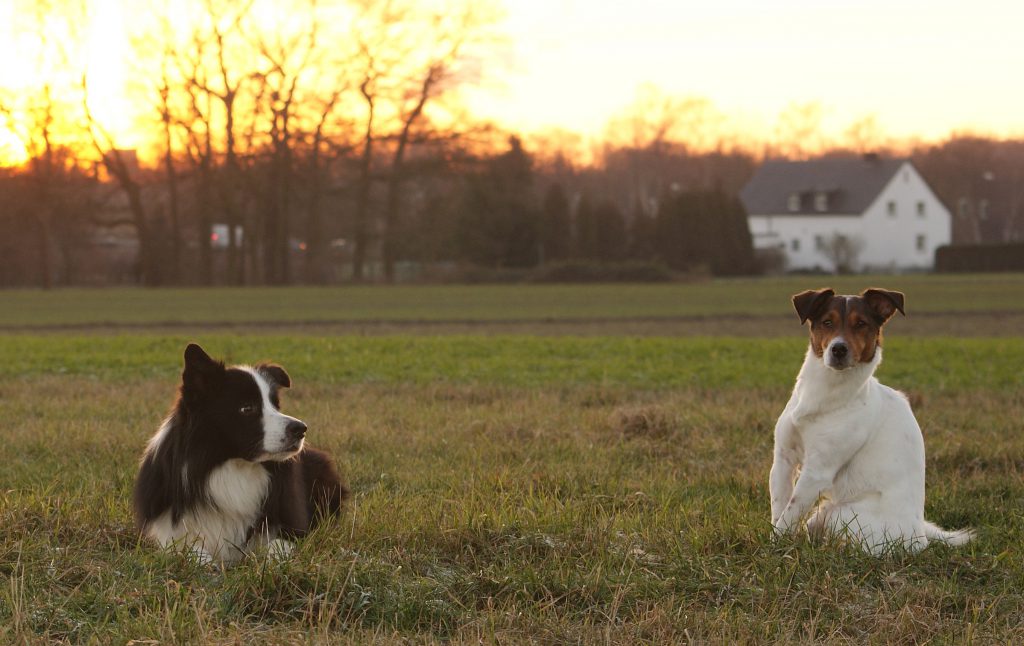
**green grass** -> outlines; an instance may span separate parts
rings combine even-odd
[[[801,290],[829,285],[848,294],[872,285],[903,290],[908,294],[907,308],[910,313],[964,312],[1024,312],[1024,274],[941,276],[918,275],[875,277],[800,277],[723,280],[661,285],[582,285],[434,286],[303,288],[112,290],[67,289],[48,292],[29,290],[0,292],[0,327],[36,329],[55,326],[96,325],[264,324],[387,321],[396,322],[435,321],[519,321],[621,319],[664,319],[729,315],[780,316],[793,314],[788,297]]]
[[[585,386],[625,387],[656,391],[680,388],[766,388],[791,383],[801,363],[806,345],[805,333],[797,327],[793,337],[768,339],[707,337],[690,338],[473,336],[298,337],[281,335],[230,335],[216,332],[192,336],[160,336],[141,334],[122,336],[10,336],[0,339],[0,378],[14,379],[29,376],[64,375],[122,383],[148,377],[175,380],[182,369],[182,351],[189,341],[199,341],[208,352],[231,363],[254,363],[260,360],[275,360],[285,364],[296,383],[459,385],[490,385],[538,388]],[[910,389],[1024,391],[1024,338],[893,338],[886,340],[886,359],[879,372],[880,377]]]
[[[197,337],[213,353],[233,361],[278,360],[288,368],[297,386],[285,396],[285,410],[309,422],[311,441],[337,456],[356,494],[345,516],[302,542],[296,556],[280,564],[255,559],[225,572],[210,570],[137,541],[127,501],[139,453],[174,397],[185,336],[9,335],[0,339],[0,641],[252,643],[485,642],[515,643],[850,642],[1018,643],[1024,639],[1024,519],[1019,501],[1024,500],[1024,339],[890,338],[880,376],[913,394],[928,449],[928,518],[948,527],[974,526],[980,531],[976,544],[956,550],[934,545],[918,556],[899,554],[878,561],[844,545],[769,539],[767,479],[775,418],[788,396],[805,341],[798,330],[776,339],[476,336],[332,337],[211,333]]]

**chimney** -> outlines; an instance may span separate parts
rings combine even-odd
[[[868,152],[862,155],[863,162],[872,163],[876,163],[880,160],[878,153],[874,152]]]

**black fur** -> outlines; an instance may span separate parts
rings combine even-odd
[[[136,521],[140,532],[169,509],[173,523],[177,524],[186,512],[201,505],[212,506],[206,485],[213,469],[231,459],[257,461],[263,447],[262,396],[252,373],[229,367],[209,357],[198,345],[190,344],[185,351],[185,364],[179,396],[168,419],[166,434],[155,450],[147,449],[141,463],[133,494]],[[308,533],[322,517],[339,513],[348,493],[328,455],[315,449],[305,448],[295,456],[283,461],[259,462],[270,475],[270,484],[261,514],[253,519],[249,532],[270,528],[283,537],[297,537]],[[271,385],[270,401],[279,407],[278,388],[291,386],[290,378],[281,366],[261,364],[255,368]],[[183,468],[187,463],[187,476],[183,477]]]

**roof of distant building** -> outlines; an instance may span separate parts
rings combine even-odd
[[[749,215],[860,215],[866,210],[907,160],[903,159],[886,159],[871,155],[855,158],[842,158],[805,161],[771,160],[764,162],[739,194]],[[826,196],[823,204],[816,202],[816,197],[822,193]],[[799,209],[791,201],[794,195],[799,196]]]

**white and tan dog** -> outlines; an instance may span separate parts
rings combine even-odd
[[[905,395],[879,383],[873,374],[882,359],[882,327],[896,311],[904,314],[904,294],[881,289],[867,289],[858,296],[836,296],[831,288],[795,294],[793,302],[802,323],[810,321],[810,343],[792,395],[776,425],[774,459],[770,475],[771,515],[777,535],[798,530],[807,515],[807,531],[813,535],[824,533],[849,537],[873,554],[880,554],[895,544],[913,552],[925,548],[931,539],[955,546],[965,544],[974,536],[971,530],[946,531],[924,519],[925,483],[925,457],[923,436]]]

